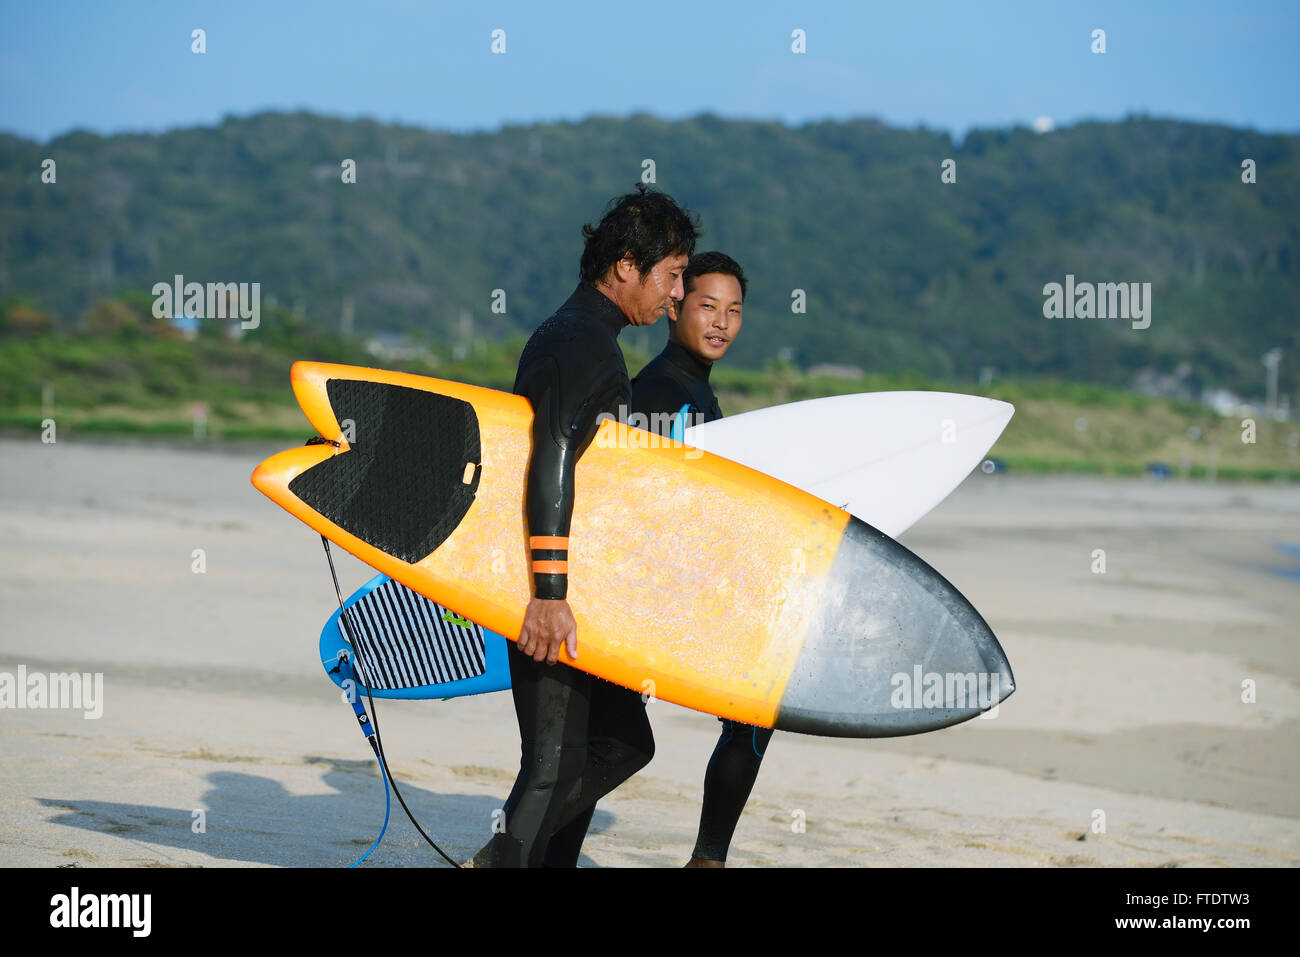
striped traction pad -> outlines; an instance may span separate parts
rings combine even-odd
[[[373,681],[372,690],[394,690],[442,684],[483,675],[486,670],[484,636],[481,626],[459,616],[391,579],[347,607],[348,619],[353,635],[349,635],[340,616],[338,624],[345,640],[354,643],[366,675]]]

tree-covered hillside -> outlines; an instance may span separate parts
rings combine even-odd
[[[756,368],[778,355],[804,366],[838,362],[877,372],[973,379],[980,369],[1124,385],[1145,365],[1169,371],[1185,361],[1190,383],[1261,392],[1261,353],[1283,347],[1282,392],[1295,393],[1300,342],[1300,138],[1148,118],[1085,124],[1040,135],[1022,128],[971,132],[959,146],[939,132],[890,128],[871,120],[797,127],[703,116],[673,123],[642,115],[463,135],[304,114],[267,113],[206,128],[104,138],[79,132],[42,144],[0,135],[0,296],[77,324],[96,301],[172,280],[260,282],[262,296],[334,330],[350,302],[358,331],[416,330],[442,344],[523,335],[561,302],[575,283],[582,224],[597,217],[608,198],[632,188],[651,159],[658,185],[702,215],[702,249],[720,248],[739,259],[751,277],[744,332],[732,352],[734,364]],[[1043,287],[1072,274],[1080,281],[1151,283],[1151,327],[1140,331],[1124,320],[1043,318]],[[356,160],[356,184],[341,182],[341,162]],[[41,163],[57,163],[57,183],[41,182]],[[795,289],[806,292],[807,313],[791,313]],[[1242,161],[1254,160],[1257,183],[1242,183]],[[955,160],[956,182],[940,181],[944,160]],[[505,290],[506,314],[491,311],[496,289]]]

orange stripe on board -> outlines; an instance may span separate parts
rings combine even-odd
[[[568,570],[568,561],[534,561],[532,564],[532,569],[534,573],[547,574],[567,574]]]
[[[554,549],[567,550],[569,546],[569,540],[567,536],[532,536],[529,540],[530,549]]]

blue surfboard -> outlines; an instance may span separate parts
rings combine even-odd
[[[319,645],[320,658],[329,678],[342,688],[345,669],[339,668],[339,656],[346,653],[363,677],[359,691],[369,690],[374,697],[416,699],[460,697],[507,689],[511,686],[507,657],[507,639],[434,602],[381,574],[371,579],[343,603],[348,612],[348,629],[344,629],[339,608],[334,611],[322,630]]]

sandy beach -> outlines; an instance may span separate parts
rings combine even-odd
[[[1017,691],[995,715],[928,735],[882,740],[838,740],[777,733],[732,847],[730,866],[1296,866],[1300,853],[1300,560],[1278,546],[1300,546],[1300,489],[1294,487],[976,474],[901,539],[963,591],[997,632],[1016,673]],[[103,673],[102,717],[70,709],[0,709],[0,866],[342,866],[369,848],[383,820],[383,783],[355,721],[317,662],[316,638],[336,602],[319,537],[254,491],[247,478],[257,461],[286,444],[214,448],[62,440],[47,446],[34,437],[0,439],[0,671]],[[378,713],[392,767],[421,823],[460,859],[486,842],[518,764],[518,738],[508,693],[442,702],[381,702]],[[659,752],[645,771],[600,804],[583,856],[586,866],[681,866],[693,848],[704,768],[719,729],[716,719],[656,700],[650,707]],[[394,806],[393,825],[370,861],[389,866],[443,866]],[[373,574],[336,548],[345,595]]]

